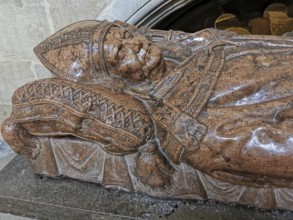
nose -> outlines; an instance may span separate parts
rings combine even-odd
[[[129,39],[124,39],[122,40],[122,44],[128,47],[129,48],[131,48],[134,52],[138,53],[142,47],[143,45],[143,44],[142,40],[138,37],[134,37]]]

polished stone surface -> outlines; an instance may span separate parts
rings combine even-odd
[[[171,219],[258,219],[293,219],[293,212],[271,212],[255,209],[245,208],[241,206],[225,205],[219,203],[187,202],[176,200],[164,200],[152,198],[139,194],[131,194],[110,190],[103,189],[98,185],[66,179],[55,179],[34,175],[28,161],[18,156],[11,160],[15,156],[9,149],[4,141],[1,142],[1,157],[2,169],[0,172],[0,212],[5,212],[42,219],[133,219],[137,218],[148,219],[166,218]],[[0,120],[7,117],[10,111],[10,106],[2,107]],[[252,200],[254,204],[257,204],[257,199],[266,193],[261,192]]]
[[[10,117],[1,126],[3,137],[14,151],[30,160],[34,173],[54,177],[64,176],[83,181],[101,184],[106,188],[124,189],[129,192],[138,192],[162,198],[209,200],[245,205],[268,209],[283,209],[292,211],[293,191],[292,105],[293,93],[292,65],[293,55],[293,39],[288,37],[241,35],[232,32],[208,29],[193,33],[157,30],[141,27],[136,27],[124,22],[115,22],[88,20],[74,23],[57,32],[36,46],[34,51],[39,59],[52,73],[54,77],[30,82],[18,88],[12,96],[13,110]]]

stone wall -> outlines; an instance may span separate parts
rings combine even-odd
[[[36,45],[49,36],[63,27],[80,20],[91,19],[96,19],[103,8],[111,2],[111,0],[0,0],[0,89],[0,105],[11,105],[11,96],[16,88],[30,81],[51,76],[50,72],[42,66],[33,53],[33,49]]]

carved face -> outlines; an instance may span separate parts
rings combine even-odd
[[[154,80],[159,79],[163,77],[165,64],[163,58],[161,50],[156,46],[152,44],[148,41],[146,37],[132,33],[126,29],[121,28],[117,27],[112,27],[109,31],[104,42],[105,58],[108,65],[109,70],[114,74],[119,76],[132,82],[138,82],[142,81],[146,79]]]

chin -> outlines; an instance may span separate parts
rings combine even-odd
[[[147,58],[146,59],[146,66],[142,69],[144,69],[143,71],[146,78],[148,78],[152,80],[156,80],[163,77],[165,67],[165,63],[161,49],[154,45],[151,45],[150,53],[149,53]]]
[[[162,79],[164,77],[165,73],[165,61],[162,56],[161,57],[158,62],[155,68],[152,69],[149,74],[149,78],[153,81]]]

